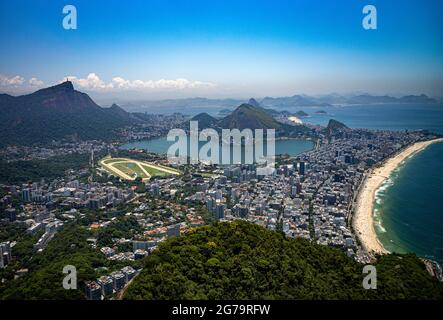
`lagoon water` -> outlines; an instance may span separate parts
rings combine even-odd
[[[376,216],[374,220],[376,231],[382,243],[388,250],[398,252],[415,252],[420,256],[434,259],[443,265],[443,143],[436,143],[407,160],[395,171],[387,182],[377,193]],[[389,105],[369,105],[313,108],[295,108],[291,111],[303,110],[310,115],[304,122],[315,124],[324,125],[332,118],[342,122],[352,128],[363,128],[383,130],[427,129],[434,132],[443,134],[443,104],[433,104],[421,105],[417,104]],[[312,141],[288,140],[276,142],[276,153],[286,153],[294,155],[312,149]],[[167,151],[166,138],[162,138],[154,140],[125,144],[123,148],[146,148],[151,151],[163,153]],[[315,114],[320,110],[326,111],[327,114]],[[199,110],[208,112],[215,114],[214,110]]]
[[[289,139],[287,140],[279,140],[275,141],[275,150],[276,154],[287,154],[291,156],[295,156],[302,153],[307,151],[312,150],[314,145],[312,141],[304,140]],[[168,154],[168,148],[175,142],[171,141],[167,141],[166,137],[161,137],[156,139],[141,141],[133,142],[122,145],[121,148],[126,149],[132,149],[134,148],[148,150],[146,151],[161,154]],[[201,148],[207,142],[199,142],[199,148]],[[242,147],[242,158],[244,158],[244,151]],[[232,147],[231,149],[231,162],[232,160]],[[189,151],[189,143],[188,145],[188,153]],[[264,152],[266,155],[266,148]]]

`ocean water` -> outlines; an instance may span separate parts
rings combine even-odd
[[[377,105],[363,105],[332,107],[310,108],[300,108],[309,114],[310,116],[302,120],[308,123],[326,125],[331,118],[342,122],[352,128],[360,128],[388,130],[403,130],[408,129],[412,130],[421,129],[427,129],[434,132],[443,133],[443,104],[427,104],[423,105],[413,104],[381,104]],[[321,110],[327,112],[327,114],[316,114],[315,112]]]
[[[390,177],[378,191],[376,195],[375,214],[374,222],[377,235],[387,250],[394,252],[414,252],[423,257],[431,258],[443,265],[443,142],[438,142],[431,145],[424,150],[405,160],[405,162],[392,173]]]

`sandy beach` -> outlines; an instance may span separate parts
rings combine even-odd
[[[362,245],[368,252],[379,253],[389,253],[378,240],[373,223],[373,210],[375,198],[375,194],[377,190],[390,175],[392,171],[402,163],[406,159],[416,153],[424,149],[432,143],[443,141],[443,138],[415,143],[394,156],[384,161],[380,166],[373,169],[365,175],[357,197],[355,210],[352,223],[354,230]]]

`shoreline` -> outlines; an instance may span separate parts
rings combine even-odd
[[[430,140],[417,142],[409,146],[397,153],[393,156],[384,160],[375,167],[365,172],[356,200],[355,211],[352,218],[352,224],[355,234],[360,241],[362,247],[369,253],[384,254],[388,252],[378,238],[374,226],[373,216],[375,197],[377,191],[389,177],[392,172],[405,160],[428,147],[430,145],[437,142],[443,142],[443,137]]]

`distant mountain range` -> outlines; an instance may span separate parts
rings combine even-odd
[[[136,112],[130,113],[114,103],[110,108],[103,108],[98,105],[86,94],[75,90],[71,82],[66,82],[47,88],[39,90],[31,94],[14,97],[6,94],[0,95],[0,120],[4,125],[0,129],[1,137],[0,146],[11,145],[23,145],[42,144],[65,138],[86,140],[91,139],[111,140],[115,138],[117,129],[127,126],[142,123],[149,121],[150,115]],[[269,108],[264,108],[254,99],[250,99],[248,104],[242,104],[234,110],[221,119],[217,119],[204,112],[192,118],[199,121],[200,129],[206,128],[253,129],[275,129],[280,133],[302,132],[309,130],[303,126],[293,126],[281,123],[274,118],[292,114],[287,111],[279,111]]]
[[[352,97],[347,100],[347,104],[372,104],[395,103],[435,103],[438,101],[423,94],[418,96],[414,95],[410,95],[397,98],[389,96],[383,96],[361,95]]]
[[[280,129],[283,125],[278,122],[269,114],[259,107],[248,104],[243,104],[221,119],[218,119],[206,113],[201,113],[193,117],[190,121],[197,121],[200,129],[208,128],[221,129],[234,129],[236,128],[242,130],[246,128],[255,129]],[[183,126],[189,129],[188,123]]]
[[[252,99],[256,102],[263,108],[269,108],[286,109],[291,113],[293,108],[306,107],[325,107],[335,105],[370,104],[386,104],[409,103],[436,103],[438,101],[425,95],[412,95],[404,96],[399,98],[386,95],[381,96],[365,94],[347,96],[335,94],[331,94],[317,97],[304,95],[295,95],[287,97],[266,97],[260,100]],[[164,110],[181,108],[184,114],[191,108],[203,108],[216,110],[220,116],[224,116],[234,108],[246,102],[245,100],[237,99],[218,99],[196,98],[188,98],[186,99],[176,99],[152,101],[136,101],[129,103],[123,105],[126,110],[142,112],[148,111],[153,108],[164,108]],[[251,100],[246,103],[256,106]]]
[[[218,111],[222,108],[229,108],[231,109],[245,102],[244,100],[238,99],[211,99],[198,97],[196,98],[175,99],[157,100],[138,100],[120,104],[124,107],[124,109],[130,112],[153,112],[151,110],[163,112],[170,112],[170,113],[179,111],[182,113],[189,114],[189,109],[192,108],[208,110],[206,109],[215,109]]]
[[[193,117],[190,121],[199,121],[199,129],[212,128],[217,130],[226,129],[237,129],[241,130],[245,129],[249,129],[253,130],[258,129],[275,129],[277,137],[285,135],[291,136],[308,133],[312,130],[304,125],[291,125],[279,122],[274,116],[281,116],[280,112],[270,109],[260,107],[260,105],[252,100],[249,100],[251,104],[247,103],[242,104],[229,114],[220,119],[213,117],[206,113],[201,113]],[[189,129],[189,123],[186,123],[182,126],[186,129]]]
[[[220,126],[223,128],[227,128],[232,129],[236,128],[240,130],[244,129],[249,128],[253,130],[258,129],[282,129],[282,124],[278,122],[268,113],[263,109],[259,107],[248,104],[242,104],[229,115],[224,118],[220,121]]]
[[[4,94],[0,95],[0,120],[2,124],[0,128],[1,141],[0,145],[44,143],[67,137],[77,137],[81,139],[106,139],[113,135],[114,130],[139,120],[134,119],[132,115],[115,104],[110,108],[103,108],[99,106],[86,94],[75,90],[71,82],[67,81],[58,85],[40,90],[30,94],[16,97]]]
[[[436,100],[425,95],[409,95],[398,98],[385,95],[381,96],[369,95],[369,94],[350,96],[349,97],[333,94],[320,97],[312,97],[304,95],[295,95],[291,97],[283,97],[277,98],[265,97],[260,102],[261,106],[281,108],[302,107],[322,106],[360,104],[386,104],[409,103],[436,103]]]
[[[1,139],[0,146],[19,144],[26,145],[45,143],[63,138],[94,139],[110,140],[115,138],[116,130],[125,126],[147,122],[150,116],[139,112],[128,112],[123,108],[115,104],[108,108],[103,108],[98,105],[86,94],[75,90],[71,82],[66,82],[47,88],[39,90],[31,94],[19,96],[0,94],[0,120],[2,124],[0,128]],[[330,95],[319,98],[298,95],[290,97],[275,98],[267,97],[259,102],[252,97],[246,104],[234,99],[216,100],[202,98],[178,100],[164,100],[159,104],[164,106],[171,105],[177,106],[183,103],[190,105],[215,105],[221,102],[225,106],[237,103],[235,109],[224,108],[218,119],[206,113],[200,113],[192,119],[199,120],[199,128],[260,129],[276,129],[278,133],[290,135],[307,132],[311,129],[303,125],[292,125],[280,122],[289,116],[296,116],[302,118],[309,115],[302,110],[294,111],[293,107],[329,105],[327,101],[354,104],[389,103],[432,103],[437,101],[424,95],[395,98],[388,96],[381,96],[361,95],[348,98],[337,95]]]
[[[308,125],[298,124],[290,125],[286,123],[282,123],[277,120],[281,113],[272,109],[266,108],[262,108],[256,100],[251,98],[247,104],[243,104],[238,107],[228,115],[221,119],[213,117],[206,113],[201,113],[193,117],[190,121],[199,121],[199,129],[210,128],[219,129],[237,129],[241,130],[249,128],[253,130],[258,129],[275,129],[277,136],[291,136],[299,134],[308,134],[313,131]],[[343,123],[333,119],[330,119],[326,128],[321,130],[328,136],[339,135],[347,133],[352,130]],[[302,111],[298,111],[298,115],[302,117],[308,115]],[[190,128],[187,122],[183,127]]]
[[[190,121],[198,121],[199,128],[202,129],[207,128],[211,128],[218,127],[219,120],[213,117],[207,113],[200,113],[192,118]],[[188,128],[190,127],[186,127],[186,129]],[[186,123],[185,126],[187,125]]]

